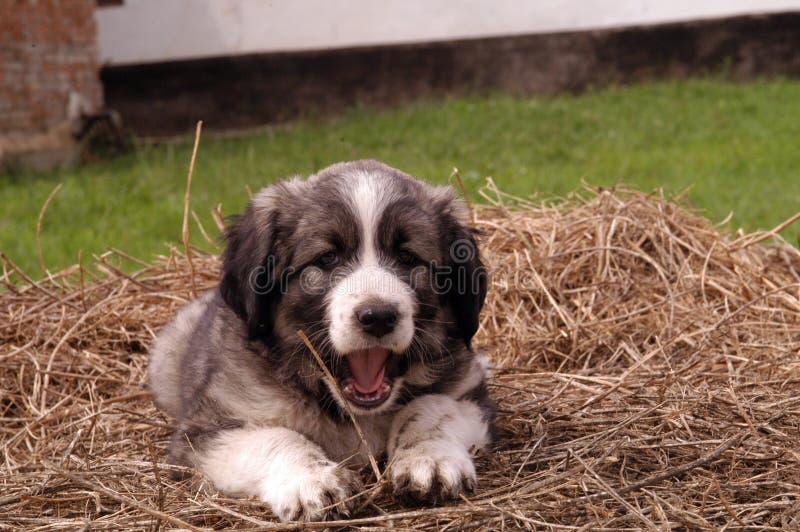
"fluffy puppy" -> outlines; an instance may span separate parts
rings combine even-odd
[[[259,497],[283,520],[314,520],[350,515],[360,483],[354,470],[366,463],[367,454],[345,409],[345,400],[355,415],[374,456],[386,456],[388,472],[396,496],[423,502],[450,498],[475,487],[476,474],[471,453],[490,444],[494,411],[486,392],[487,360],[470,349],[488,284],[465,209],[449,187],[434,187],[375,160],[335,164],[306,179],[295,178],[268,186],[253,197],[242,216],[229,227],[220,285],[184,307],[156,338],[151,350],[149,382],[158,406],[178,421],[170,451],[172,462],[194,466],[227,494]],[[336,379],[341,395],[331,385],[296,331],[303,329]]]

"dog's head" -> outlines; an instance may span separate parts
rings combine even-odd
[[[450,187],[434,187],[374,160],[335,164],[304,180],[297,178],[271,185],[255,195],[244,213],[226,232],[227,240],[220,291],[225,302],[244,321],[249,341],[265,343],[267,362],[278,377],[295,382],[328,408],[338,411],[335,392],[322,384],[324,375],[296,332],[303,329],[337,380],[343,396],[359,414],[382,412],[410,398],[414,390],[432,388],[455,368],[454,353],[466,352],[478,326],[478,318],[486,292],[486,275],[478,253],[473,231],[467,224],[467,212]]]

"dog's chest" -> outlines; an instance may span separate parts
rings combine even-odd
[[[220,405],[225,410],[236,413],[237,418],[252,426],[281,426],[299,432],[321,447],[331,459],[339,461],[349,458],[349,462],[355,465],[368,463],[368,456],[364,451],[360,438],[350,419],[338,422],[325,414],[317,404],[302,397],[290,395],[281,387],[251,381],[245,386],[240,385],[235,387],[221,385],[227,393],[217,395]],[[373,455],[378,456],[385,452],[392,414],[386,414],[360,418],[357,420]]]

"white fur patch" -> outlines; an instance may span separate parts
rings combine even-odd
[[[471,401],[458,401],[443,395],[427,395],[414,400],[396,416],[391,428],[388,443],[390,477],[396,492],[405,492],[418,499],[456,496],[464,489],[472,489],[476,484],[476,475],[471,452],[485,447],[490,441],[489,427],[479,407]],[[439,489],[441,493],[431,493],[435,489]]]
[[[227,430],[218,435],[208,449],[197,456],[198,467],[220,491],[238,495],[254,496],[269,504],[275,514],[282,520],[318,520],[330,513],[348,515],[353,502],[342,502],[359,489],[359,483],[355,474],[328,459],[320,447],[298,433],[284,428],[274,427]]]

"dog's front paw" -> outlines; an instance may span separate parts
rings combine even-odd
[[[300,473],[283,479],[282,483],[274,484],[268,478],[260,497],[262,501],[269,503],[276,516],[283,521],[319,521],[349,517],[356,505],[357,501],[354,495],[361,491],[362,484],[357,474],[344,467],[337,466],[334,462],[322,461]]]
[[[427,442],[424,444],[396,451],[390,467],[390,476],[395,496],[406,501],[415,503],[426,502],[435,502],[456,497],[463,492],[472,492],[476,485],[476,473],[472,458],[468,452],[445,442]]]

